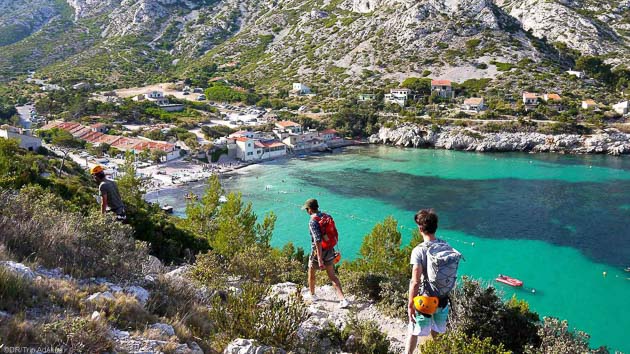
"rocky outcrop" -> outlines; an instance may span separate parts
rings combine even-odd
[[[591,135],[580,135],[572,134],[550,135],[535,133],[483,133],[465,128],[444,127],[440,129],[432,129],[415,125],[407,124],[393,129],[382,127],[377,134],[372,135],[368,140],[372,143],[379,143],[405,147],[430,147],[446,149],[485,152],[496,152],[519,151],[575,153],[591,153],[617,155],[630,154],[630,134],[622,133],[615,129],[607,129]]]
[[[259,344],[256,340],[239,338],[232,341],[223,352],[225,354],[286,354],[285,350]]]
[[[531,30],[533,35],[539,38],[545,38],[550,42],[562,42],[571,48],[586,54],[604,54],[614,49],[609,41],[611,37],[601,29],[590,19],[578,13],[573,9],[560,3],[550,1],[527,0],[515,2],[509,14],[519,20],[525,30]]]

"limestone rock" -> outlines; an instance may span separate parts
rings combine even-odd
[[[155,330],[161,334],[161,335],[169,337],[175,335],[175,331],[173,327],[171,325],[162,323],[157,323],[150,325],[149,328]]]
[[[148,300],[150,296],[150,295],[149,291],[139,286],[129,286],[124,288],[125,292],[132,295],[137,299],[140,304],[145,305]]]
[[[88,297],[86,301],[91,302],[96,302],[106,300],[110,301],[115,299],[111,292],[107,291],[105,292],[98,292],[93,294]]]
[[[17,275],[29,280],[33,280],[36,274],[27,266],[21,263],[10,261],[4,261],[0,262],[0,266]]]
[[[257,340],[239,338],[232,341],[223,352],[225,354],[284,354],[287,352],[285,350],[263,345],[258,344]]]

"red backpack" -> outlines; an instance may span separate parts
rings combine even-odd
[[[336,228],[335,223],[332,217],[328,214],[322,213],[321,217],[316,215],[312,218],[319,223],[320,228],[322,235],[322,249],[327,250],[333,249],[336,245],[338,241],[338,232]]]

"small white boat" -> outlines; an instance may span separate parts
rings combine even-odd
[[[220,196],[218,201],[221,203],[226,203],[227,201],[227,197],[225,196]]]
[[[168,205],[165,205],[160,208],[165,212],[169,214],[172,214],[174,210],[172,206]]]

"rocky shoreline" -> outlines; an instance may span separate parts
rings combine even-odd
[[[429,148],[484,152],[508,152],[512,151],[533,152],[549,152],[579,154],[600,154],[619,155],[630,154],[630,134],[623,133],[613,128],[605,129],[589,135],[567,134],[552,135],[537,133],[483,133],[469,128],[453,127],[442,127],[438,130],[412,124],[406,124],[393,128],[382,127],[378,133],[369,137],[369,143],[391,145],[404,147]]]

